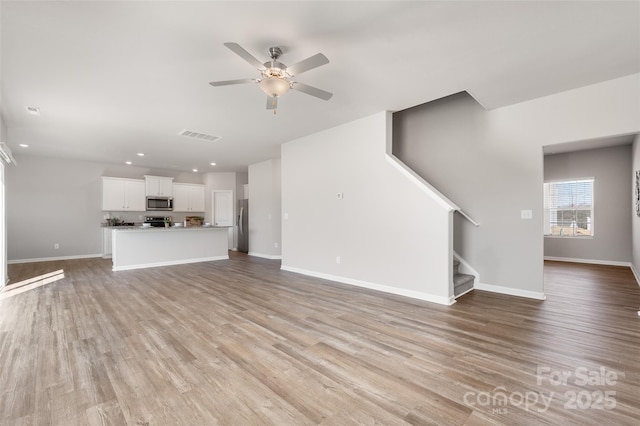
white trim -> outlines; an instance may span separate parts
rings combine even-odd
[[[98,254],[80,255],[62,256],[56,257],[38,258],[24,259],[8,260],[7,263],[10,264],[20,264],[25,263],[44,262],[48,261],[69,260],[77,259],[94,258],[101,258],[103,254]]]
[[[640,275],[636,270],[634,267],[634,266],[631,262],[630,267],[632,272],[639,286],[640,286]],[[639,314],[640,316],[640,311]]]
[[[517,289],[513,288],[480,283],[478,283],[473,288],[477,290],[486,291],[503,294],[533,299],[540,300],[545,300],[546,298],[544,292],[536,292],[527,290]]]
[[[386,158],[390,164],[394,166],[397,170],[417,186],[439,203],[443,207],[449,211],[460,210],[458,206],[437,190],[409,168],[396,157],[387,153]]]
[[[385,156],[387,161],[410,181],[436,201],[436,202],[449,211],[459,210],[459,207],[436,189],[409,167],[405,164],[393,154],[393,113],[390,111],[386,111],[386,133]]]
[[[458,294],[460,295],[455,295],[454,298],[456,299],[474,290],[475,287],[472,286],[472,287],[462,293]]]
[[[451,305],[456,302],[454,297],[444,297],[416,291],[403,289],[374,283],[343,277],[297,268],[282,265],[281,270],[292,272],[323,279],[364,288],[421,300],[444,305]]]
[[[223,256],[217,256],[201,258],[172,261],[150,263],[142,264],[128,265],[116,267],[112,267],[112,271],[123,271],[128,270],[149,268],[153,267],[168,266],[183,264],[196,263],[213,261],[222,260],[226,260],[230,258],[227,254]]]
[[[263,258],[273,260],[278,260],[282,259],[282,256],[280,255],[271,255],[254,252],[248,252],[247,254],[251,256]]]
[[[564,262],[580,263],[601,265],[616,266],[620,266],[631,267],[631,263],[629,262],[614,261],[589,259],[571,258],[560,257],[544,256],[544,260]]]

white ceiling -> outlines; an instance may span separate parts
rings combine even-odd
[[[250,164],[278,156],[280,143],[384,110],[400,110],[466,89],[488,109],[640,72],[640,2],[627,2],[482,2],[397,2],[289,2],[145,1],[113,2],[47,1],[43,2],[1,1],[1,113],[8,129],[8,143],[15,154],[53,156],[121,164],[130,159],[136,166],[179,171],[243,171]],[[211,88],[209,81],[258,77],[258,72],[222,44],[230,40],[238,43],[263,62],[270,46],[279,46],[285,51],[280,60],[290,65],[321,51],[331,63],[300,75],[295,79],[335,94],[326,102],[293,90],[280,99],[277,116],[265,109],[266,97],[255,84]],[[184,129],[221,136],[218,142],[203,142],[176,135]],[[41,116],[27,115],[25,106],[39,107]]]

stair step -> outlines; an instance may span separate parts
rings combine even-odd
[[[475,278],[473,275],[465,274],[458,274],[460,273],[454,275],[453,279],[454,285],[454,296],[457,296],[473,288],[473,283]]]
[[[459,272],[460,261],[459,261],[456,259],[454,259],[453,262],[453,271],[454,275],[457,275]]]

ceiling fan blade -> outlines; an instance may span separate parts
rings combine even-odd
[[[299,82],[294,82],[291,88],[307,94],[321,99],[327,101],[334,95],[331,93]]]
[[[319,53],[290,66],[287,68],[287,72],[292,75],[297,75],[307,71],[321,66],[329,63],[328,58],[321,53]]]
[[[277,109],[278,99],[279,98],[275,97],[267,96],[267,102],[266,109],[269,110],[273,110]]]
[[[224,45],[242,58],[256,68],[261,71],[266,70],[265,64],[263,64],[251,54],[243,48],[238,44],[233,42],[225,42]]]
[[[255,79],[239,79],[237,80],[230,80],[224,81],[210,82],[209,84],[215,87],[220,86],[249,83],[254,83],[258,81]]]

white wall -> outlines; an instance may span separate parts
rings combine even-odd
[[[636,216],[635,203],[632,208],[632,266],[636,279],[640,286],[640,216]],[[632,191],[635,191],[635,172],[640,170],[640,135],[637,135],[632,146]]]
[[[101,204],[102,200],[101,178],[104,168],[102,164],[29,156],[16,157],[19,167],[6,168],[6,208],[8,260],[34,259],[84,255],[99,255],[101,251],[101,231],[100,224],[102,220]],[[59,250],[54,249],[55,242],[59,244]]]
[[[282,245],[281,240],[281,184],[280,177],[281,162],[279,158],[254,164],[249,166],[248,174],[249,194],[249,254],[257,256],[275,259],[280,258]]]
[[[450,228],[451,214],[394,167],[386,157],[387,130],[390,123],[390,116],[383,112],[341,126],[323,131],[282,145],[283,269],[319,276],[348,283],[443,303],[449,303]],[[343,199],[338,199],[338,193],[343,194]],[[340,263],[335,262],[339,255]]]
[[[419,110],[414,114],[407,114],[404,123],[394,115],[394,137],[397,123],[404,136],[413,139],[410,146],[405,146],[399,156],[405,163],[420,157],[423,177],[470,214],[481,225],[477,229],[464,220],[456,220],[456,249],[480,274],[482,283],[500,291],[528,291],[543,294],[543,245],[542,220],[543,146],[559,143],[633,133],[640,131],[640,74],[625,77],[485,112],[465,99],[444,100],[432,111]],[[533,210],[533,220],[520,220],[521,210]]]
[[[1,112],[1,108],[0,111],[0,142],[8,142],[7,139],[7,129],[3,119],[2,120]]]
[[[0,170],[0,233],[0,289],[7,283],[7,248],[6,225],[5,215],[6,211],[5,206],[5,180],[4,165],[0,165]],[[2,111],[2,93],[0,87],[0,142],[7,142],[7,129],[4,122]],[[2,68],[1,64],[2,60],[2,55],[0,55],[0,71]],[[1,18],[2,5],[0,1],[0,16]]]
[[[594,238],[565,238],[548,236],[544,238],[544,257],[576,259],[598,263],[616,263],[627,264],[631,261],[632,251],[632,233],[630,215],[632,200],[629,196],[631,182],[629,178],[631,174],[631,145],[594,149],[544,156],[544,181],[586,178],[591,177],[595,178],[594,187]]]

